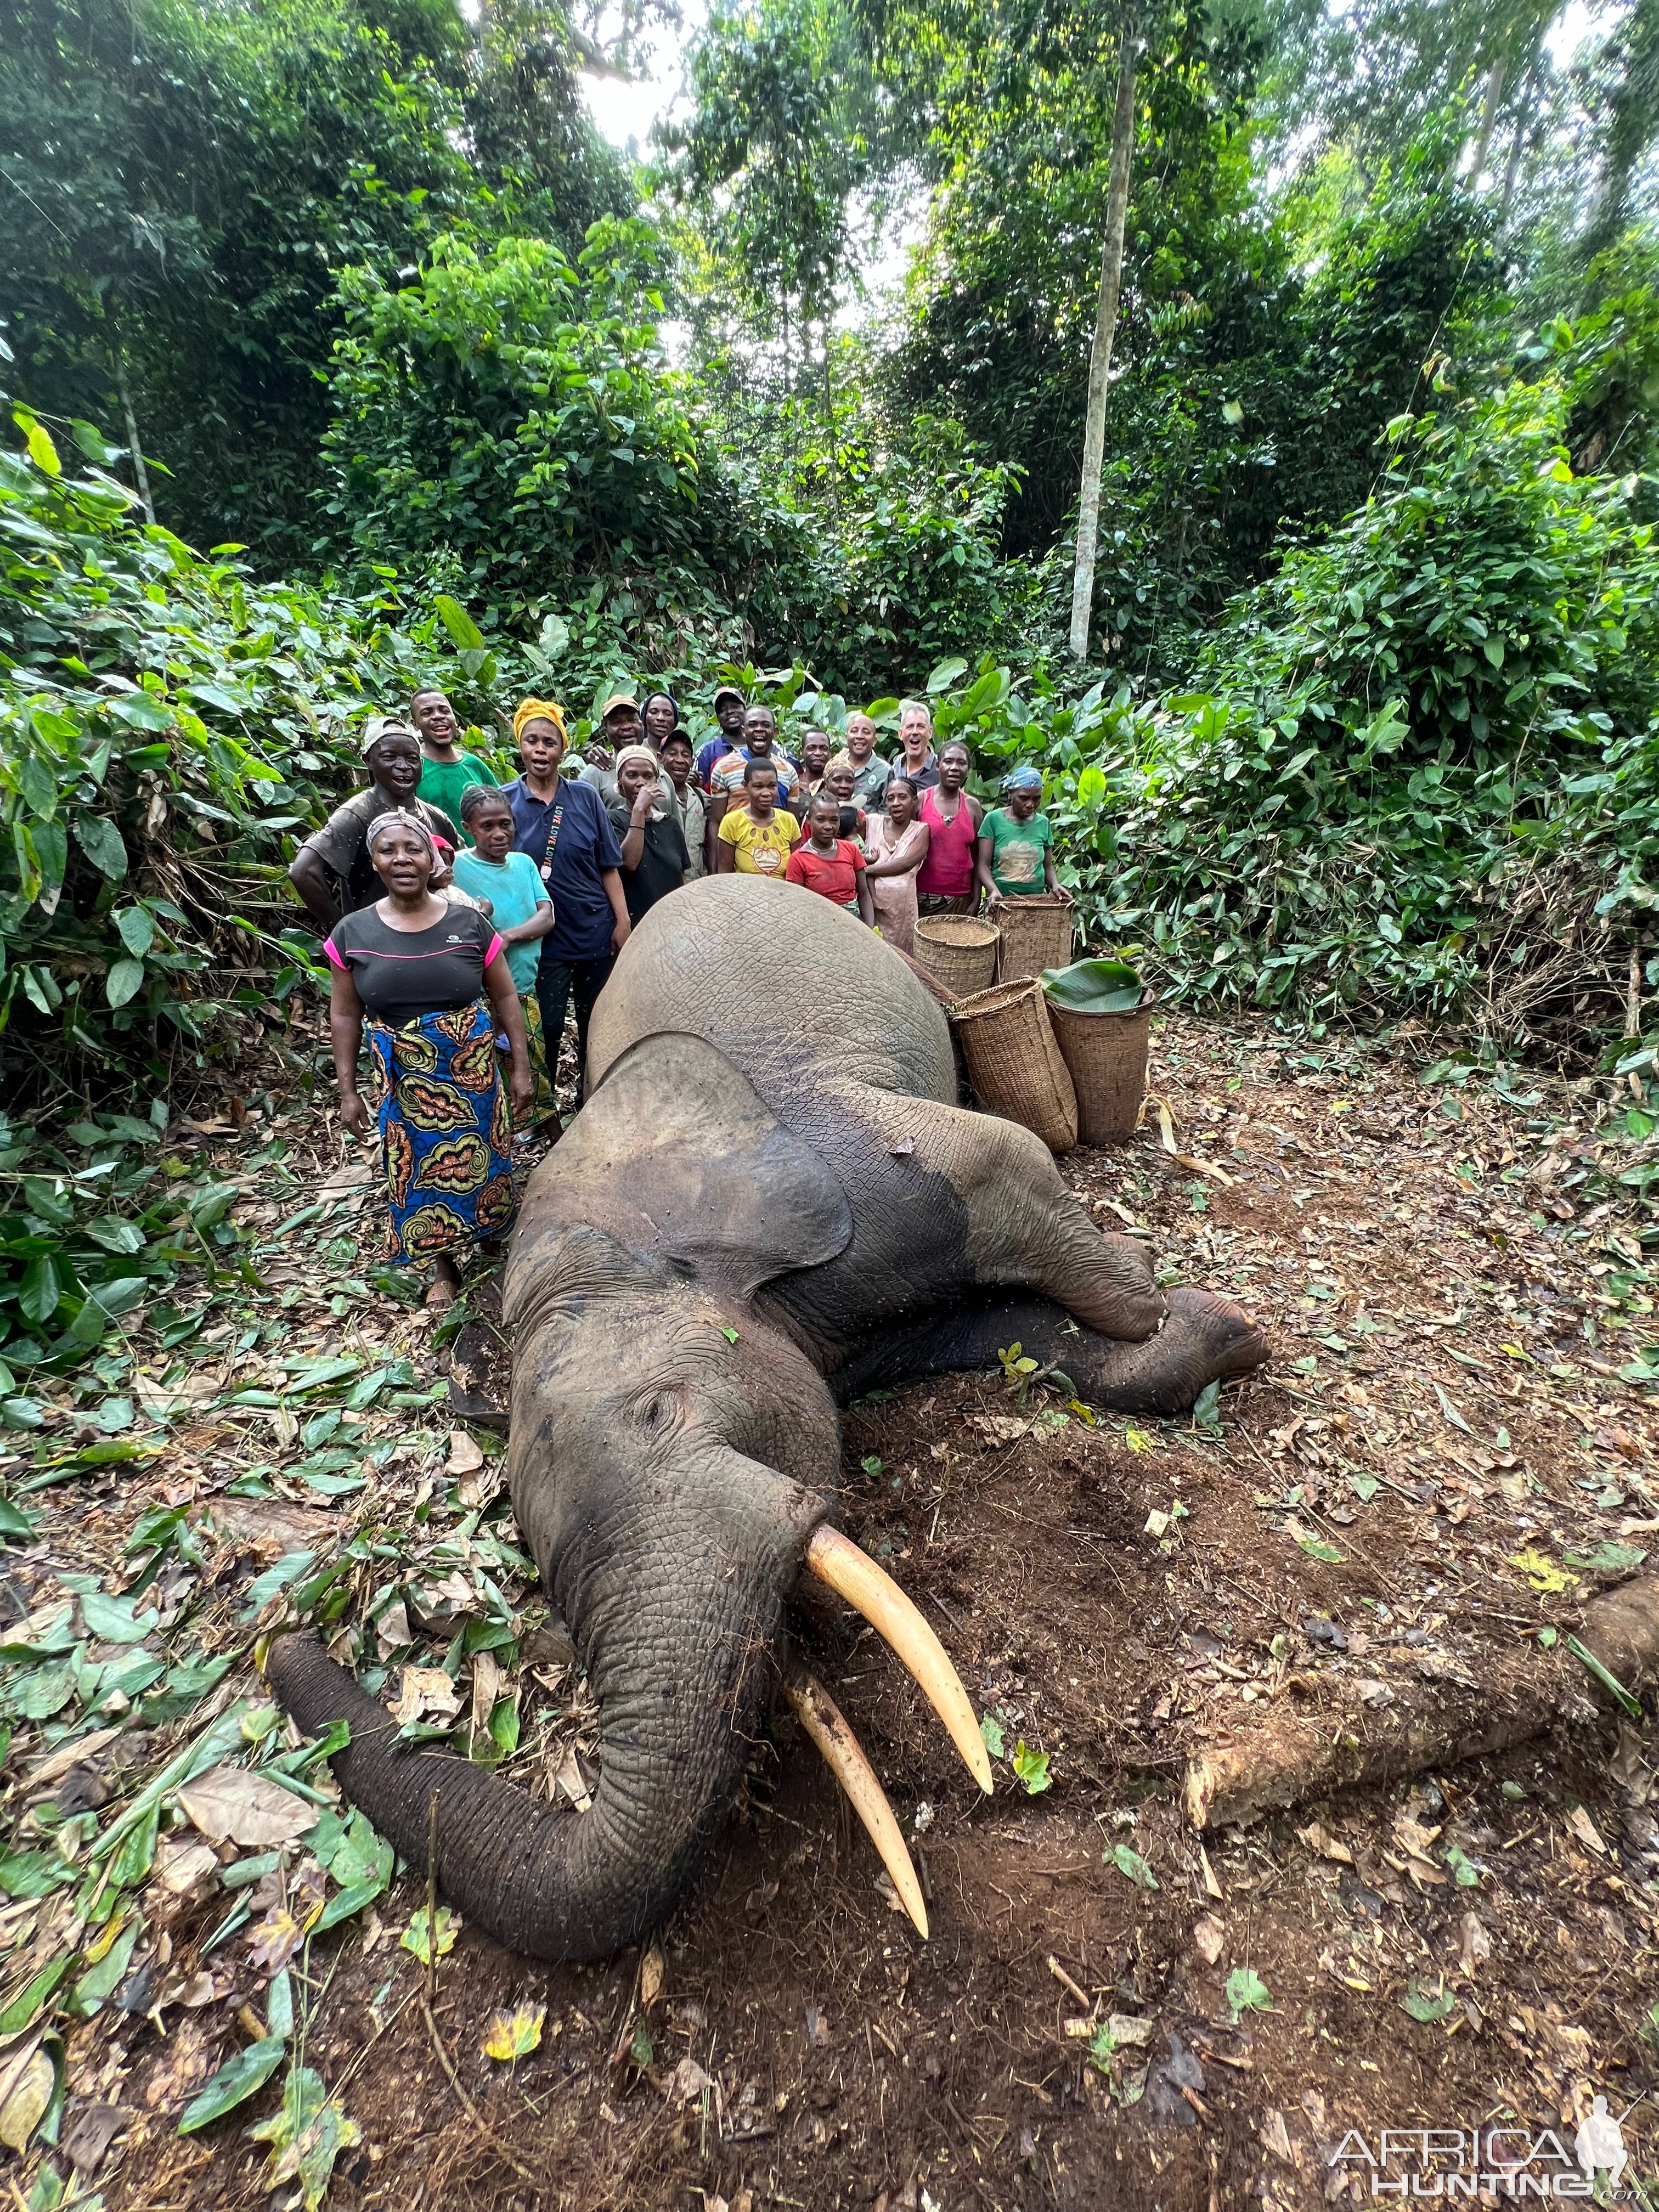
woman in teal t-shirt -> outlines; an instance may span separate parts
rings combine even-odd
[[[1041,809],[1042,775],[1034,767],[1024,766],[1014,770],[1003,782],[1006,804],[987,813],[981,823],[975,852],[978,882],[987,893],[988,909],[993,909],[1006,899],[1034,896],[1047,891],[1071,905],[1072,895],[1058,880],[1054,861],[1052,828]]]

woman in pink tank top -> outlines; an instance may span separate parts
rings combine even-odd
[[[975,862],[981,807],[964,788],[970,763],[967,747],[957,740],[941,748],[938,756],[939,787],[924,792],[920,818],[927,823],[931,834],[928,854],[915,879],[921,914],[974,913],[980,902]]]

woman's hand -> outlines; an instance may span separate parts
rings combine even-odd
[[[1004,896],[996,886],[993,884],[988,888],[986,907],[988,914],[994,912],[1005,903]]]
[[[645,824],[649,819],[651,810],[658,797],[658,786],[653,781],[644,786],[635,796],[632,805],[630,817],[631,823],[637,826]]]
[[[354,1088],[349,1091],[342,1090],[340,1096],[340,1115],[343,1126],[354,1134],[367,1139],[372,1131],[372,1116],[366,1103]]]
[[[630,934],[631,925],[627,915],[623,915],[616,920],[611,940],[613,955],[619,954]]]
[[[1074,895],[1066,886],[1056,881],[1054,887],[1054,895],[1064,907],[1069,908],[1074,904]]]
[[[510,1090],[513,1116],[515,1124],[522,1127],[529,1122],[533,1112],[535,1089],[533,1077],[527,1066],[521,1070],[515,1066],[512,1072]]]

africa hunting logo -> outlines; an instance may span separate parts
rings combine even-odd
[[[1352,2130],[1329,2154],[1329,2166],[1358,2177],[1369,2197],[1447,2198],[1509,2197],[1587,2198],[1610,2204],[1620,2195],[1627,2159],[1620,2119],[1609,2113],[1606,2097],[1599,2095],[1571,2140],[1571,2154],[1556,2130],[1489,2125],[1468,2129],[1383,2129],[1373,2141]]]

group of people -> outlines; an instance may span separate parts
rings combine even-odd
[[[970,755],[960,740],[937,746],[927,708],[906,702],[891,762],[877,751],[877,724],[864,713],[849,715],[839,749],[824,732],[807,731],[796,759],[781,750],[774,711],[726,685],[713,700],[718,734],[696,750],[671,694],[612,694],[580,760],[570,756],[564,710],[550,699],[524,699],[511,721],[520,773],[504,784],[462,743],[459,719],[441,690],[417,691],[405,716],[372,717],[362,737],[368,781],[299,848],[289,875],[323,937],[331,974],[331,1031],[343,1121],[360,1135],[378,1124],[390,1204],[386,1255],[393,1263],[433,1262],[432,1303],[446,1304],[459,1285],[458,1253],[511,1225],[514,1134],[536,1115],[539,1059],[550,1128],[557,1136],[551,1089],[568,1010],[575,1010],[579,1106],[592,1011],[629,933],[657,902],[706,872],[750,874],[793,884],[853,914],[908,957],[921,915],[971,912],[1043,890],[1061,897],[1038,770],[1024,766],[1005,779],[1003,805],[986,811],[967,788]],[[365,1028],[369,1037],[373,1105],[357,1088]]]

